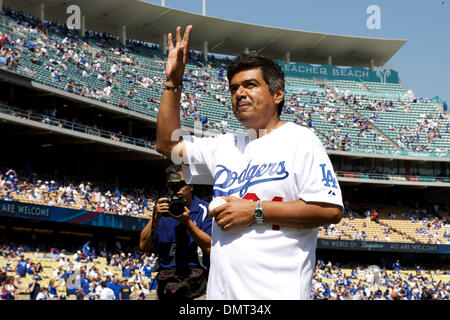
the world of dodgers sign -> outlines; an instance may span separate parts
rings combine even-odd
[[[308,78],[318,78],[316,79],[325,78],[331,80],[337,80],[360,81],[368,82],[389,83],[399,84],[399,80],[398,73],[392,69],[386,68],[378,68],[375,72],[368,69],[359,67],[353,67],[349,68],[330,65],[314,65],[306,63],[294,62],[287,64],[282,61],[277,61],[287,76],[292,76]]]

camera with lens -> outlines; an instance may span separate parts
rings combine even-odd
[[[185,209],[186,203],[187,205],[186,201],[183,197],[176,195],[172,195],[174,196],[169,196],[167,197],[167,201],[169,205],[169,213],[174,217],[180,217],[183,213]]]

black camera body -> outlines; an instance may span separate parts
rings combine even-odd
[[[187,204],[186,200],[184,198],[177,195],[172,195],[174,196],[169,196],[167,197],[167,201],[169,205],[169,213],[174,217],[180,217],[183,213],[185,209],[186,204]]]

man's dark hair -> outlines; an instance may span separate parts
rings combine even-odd
[[[245,53],[236,57],[228,66],[227,71],[227,76],[229,84],[234,76],[234,75],[242,71],[259,68],[261,69],[263,74],[263,78],[268,85],[270,93],[273,94],[275,89],[280,88],[284,89],[285,86],[284,73],[281,68],[276,62],[269,58],[264,56],[258,55],[254,53]],[[278,105],[278,116],[280,116],[284,105],[284,98]]]

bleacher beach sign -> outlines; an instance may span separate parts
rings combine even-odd
[[[399,80],[398,73],[388,67],[384,68],[383,67],[379,68],[375,71],[372,71],[366,68],[356,67],[341,67],[330,65],[315,65],[306,63],[294,62],[287,64],[285,62],[278,60],[277,62],[283,69],[286,75],[290,76],[319,79],[322,78],[329,80],[338,80],[357,81],[398,84]]]

